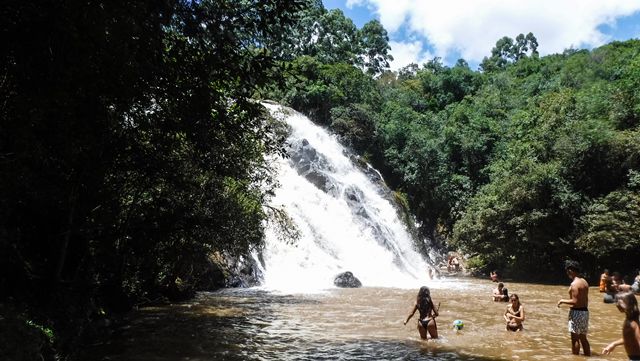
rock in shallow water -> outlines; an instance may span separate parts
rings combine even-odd
[[[356,278],[351,272],[347,271],[339,274],[335,277],[334,281],[334,285],[338,287],[345,288],[357,288],[363,286],[359,279]]]

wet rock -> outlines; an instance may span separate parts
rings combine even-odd
[[[217,253],[210,255],[204,270],[194,286],[197,291],[211,291],[225,287],[250,287],[258,285],[262,277],[260,269],[255,259],[249,255],[235,257],[226,254]]]
[[[227,287],[250,287],[258,285],[262,279],[262,275],[255,259],[247,255],[248,256],[235,258],[227,255],[226,260],[229,267],[230,275],[226,278]]]
[[[332,171],[326,159],[315,150],[306,139],[301,139],[290,144],[287,151],[291,161],[298,174],[303,176],[319,189],[336,197],[338,190],[335,180],[327,173]]]
[[[334,281],[334,285],[338,287],[345,288],[358,288],[362,286],[362,284],[359,279],[356,278],[351,272],[347,271],[339,274],[335,277]]]
[[[329,176],[319,170],[315,169],[311,169],[311,170],[307,172],[302,174],[303,176],[318,188],[324,192],[327,192],[332,183]]]
[[[354,185],[348,185],[344,190],[344,196],[348,203],[352,206],[359,205],[361,204],[364,197],[363,192],[359,188]]]

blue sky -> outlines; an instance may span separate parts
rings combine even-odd
[[[322,0],[326,9],[341,9],[359,28],[371,19],[378,19],[389,33],[391,52],[395,59],[391,66],[394,70],[413,62],[421,64],[437,56],[442,58],[445,64],[452,65],[458,58],[464,58],[474,68],[489,54],[496,41],[503,36],[515,38],[518,34],[532,32],[538,39],[540,55],[558,53],[568,48],[594,48],[612,41],[640,38],[640,0],[449,0],[445,1],[427,0]]]

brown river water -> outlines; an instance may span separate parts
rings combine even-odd
[[[504,282],[510,293],[518,293],[526,312],[525,331],[515,333],[506,331],[502,317],[507,304],[491,301],[491,293],[496,284],[486,280],[461,278],[428,282],[434,302],[440,305],[440,315],[437,320],[440,339],[421,341],[416,328],[416,316],[404,327],[403,322],[415,301],[417,289],[374,288],[332,289],[310,294],[284,294],[258,289],[227,289],[217,292],[199,294],[196,299],[186,303],[140,309],[130,315],[127,323],[108,344],[96,345],[85,350],[81,358],[86,360],[137,361],[282,360],[584,360],[584,356],[571,355],[567,319],[568,307],[556,307],[557,300],[567,297],[569,278],[566,286]],[[608,343],[621,337],[621,327],[624,316],[613,304],[604,304],[596,287],[590,287],[590,320],[588,337],[595,360],[627,360],[622,346],[606,357],[599,354]],[[455,319],[463,320],[465,325],[462,331],[454,331],[451,326]]]

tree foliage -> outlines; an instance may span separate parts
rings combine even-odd
[[[389,53],[390,48],[388,34],[382,25],[376,20],[369,21],[359,30],[350,18],[346,17],[342,11],[338,9],[326,10],[321,2],[317,1],[303,12],[301,21],[288,35],[287,39],[282,42],[283,53],[292,60],[302,56],[312,57],[321,63],[328,64],[342,63],[356,66],[365,70],[369,75],[378,75],[389,68],[389,62],[394,59]]]
[[[532,33],[528,33],[527,35],[519,34],[515,40],[506,36],[498,40],[494,48],[492,48],[491,55],[489,58],[485,57],[480,67],[485,71],[492,71],[498,69],[503,69],[506,65],[520,60],[527,57],[532,57],[537,58],[538,54],[537,50],[538,44],[537,40]]]
[[[76,337],[89,318],[155,299],[161,295],[173,296],[179,287],[193,290],[204,276],[208,255],[218,251],[238,256],[263,243],[264,204],[274,183],[263,156],[280,149],[280,138],[259,104],[251,99],[257,88],[276,81],[273,77],[279,65],[276,51],[270,51],[294,25],[307,2],[301,1],[276,2],[264,0],[203,1],[63,2],[33,2],[11,1],[4,5],[0,17],[2,42],[0,96],[0,301],[20,305],[20,313],[55,333],[57,351],[64,355],[72,351]]]
[[[634,40],[612,43],[591,51],[570,49],[563,53],[540,57],[537,51],[538,43],[534,34],[500,38],[489,57],[485,58],[479,71],[471,70],[462,58],[451,68],[436,58],[422,65],[412,64],[396,72],[385,72],[378,77],[375,88],[366,85],[364,77],[345,93],[327,90],[344,83],[337,77],[307,76],[302,85],[313,79],[313,88],[297,87],[295,97],[283,97],[284,101],[309,114],[321,123],[332,126],[381,170],[390,185],[406,195],[424,237],[446,236],[447,246],[460,249],[475,257],[474,262],[481,267],[510,269],[513,276],[526,276],[543,264],[550,269],[559,269],[566,257],[579,257],[592,266],[614,262],[623,250],[635,249],[636,226],[631,222],[636,191],[627,186],[638,170],[638,91],[640,42]],[[323,96],[313,102],[298,101],[318,92],[324,88]]]

